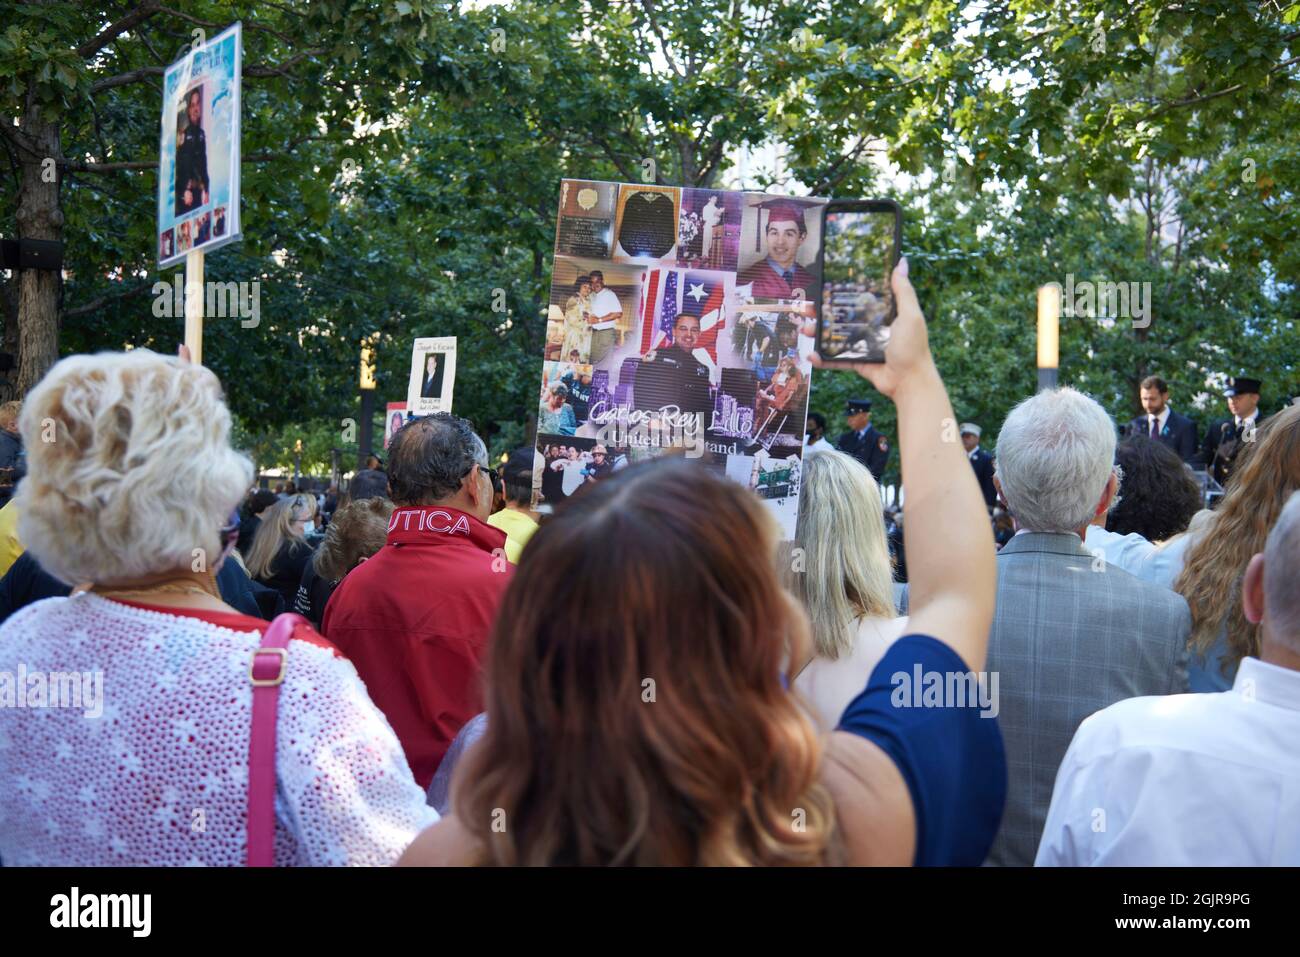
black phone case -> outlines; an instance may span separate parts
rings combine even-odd
[[[820,279],[820,288],[824,289],[827,282],[824,266],[824,256],[826,236],[826,215],[832,212],[892,212],[894,216],[894,237],[891,270],[897,266],[900,256],[903,212],[899,204],[890,199],[856,200],[845,200],[833,199],[822,207],[820,241],[817,257],[818,275]],[[849,358],[828,358],[823,355],[823,319],[822,308],[823,296],[820,292],[815,302],[816,316],[815,350],[826,365],[853,364],[864,362],[884,362],[883,358],[873,359]],[[884,325],[891,326],[897,315],[897,305],[892,293],[890,299],[890,313]]]

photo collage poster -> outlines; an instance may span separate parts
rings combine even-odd
[[[801,322],[814,316],[814,298],[820,295],[819,256],[824,199],[721,190],[564,179],[561,183],[547,332],[539,398],[534,494],[536,508],[545,512],[588,482],[599,481],[631,463],[665,454],[681,454],[754,490],[772,510],[788,540],[795,536],[813,340],[800,334]]]
[[[163,267],[182,261],[191,250],[212,250],[240,237],[240,166],[242,25],[238,23],[192,50],[165,70],[160,151],[157,232],[158,263]]]

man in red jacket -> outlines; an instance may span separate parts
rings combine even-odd
[[[384,712],[402,744],[415,778],[426,789],[453,738],[464,724],[483,709],[480,670],[497,606],[511,576],[505,533],[485,523],[491,512],[494,484],[484,444],[465,420],[445,412],[412,420],[391,438],[388,483],[394,506],[385,547],[346,575],[328,602],[321,631],[354,663],[375,704]]]

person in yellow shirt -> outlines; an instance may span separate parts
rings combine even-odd
[[[0,509],[0,578],[4,575],[24,551],[24,547],[18,537],[16,528],[18,515],[18,511],[12,499]]]
[[[526,543],[538,529],[539,514],[531,509],[534,463],[534,451],[530,446],[513,451],[501,472],[498,487],[504,498],[504,507],[489,517],[487,523],[507,533],[506,557],[513,564],[518,564],[520,556]]]

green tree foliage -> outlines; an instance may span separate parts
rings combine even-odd
[[[260,460],[282,464],[297,437],[310,449],[344,447],[340,421],[355,417],[360,339],[378,332],[378,405],[404,397],[412,338],[455,334],[461,347],[455,403],[501,451],[523,438],[536,397],[559,179],[565,176],[784,190],[850,197],[889,193],[906,208],[905,246],[959,418],[982,423],[988,447],[1009,407],[1032,392],[1036,287],[1074,279],[1151,283],[1152,323],[1139,329],[1124,316],[1063,318],[1060,379],[1093,393],[1122,421],[1134,413],[1140,377],[1158,370],[1174,387],[1174,402],[1203,423],[1221,411],[1214,378],[1249,369],[1269,382],[1268,406],[1296,387],[1297,71],[1298,5],[1207,0],[1183,4],[1121,0],[791,2],[532,0],[482,7],[416,0],[378,4],[349,0],[20,4],[0,29],[1,231],[14,236],[35,164],[32,116],[48,124],[58,150],[57,228],[67,241],[67,279],[52,294],[58,352],[145,346],[171,352],[183,322],[151,314],[160,73],[200,26],[211,33],[238,18],[245,24],[244,241],[208,257],[208,279],[261,282],[261,322],[255,330],[221,318],[207,321],[205,353]],[[811,401],[838,433],[845,398],[872,393],[860,378],[816,372]],[[20,342],[18,281],[0,285],[6,350],[18,354],[27,388],[43,362]],[[733,166],[742,151],[774,148],[784,161],[772,177]],[[892,437],[893,408],[879,400],[874,421]]]

